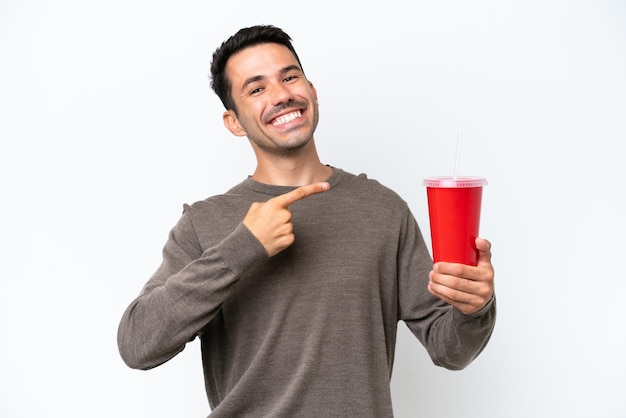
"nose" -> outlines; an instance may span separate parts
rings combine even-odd
[[[293,95],[288,85],[281,82],[277,82],[272,87],[272,103],[274,106],[286,103],[293,99]]]

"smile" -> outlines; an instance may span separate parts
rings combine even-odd
[[[281,116],[273,120],[271,123],[274,126],[279,126],[287,123],[302,116],[302,114],[300,110],[298,110]]]

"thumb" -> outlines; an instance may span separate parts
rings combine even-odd
[[[476,247],[478,251],[478,256],[477,265],[488,263],[490,264],[492,255],[491,252],[491,243],[487,240],[483,238],[477,237],[475,240]]]

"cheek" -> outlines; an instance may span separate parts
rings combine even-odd
[[[257,124],[264,124],[265,116],[267,113],[267,109],[270,109],[263,103],[255,103],[249,106],[248,106],[244,114],[242,115],[248,124],[252,123]]]
[[[248,106],[239,112],[238,119],[243,126],[248,127],[258,121],[261,115],[260,111],[254,108]]]

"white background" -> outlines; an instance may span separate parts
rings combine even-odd
[[[626,374],[624,245],[624,141],[626,137],[626,5],[622,0],[382,1],[296,3],[267,1],[71,1],[4,0],[0,2],[0,232],[0,417],[205,417],[208,413],[197,340],[164,366],[145,372],[128,369],[117,354],[116,331],[121,314],[160,262],[160,252],[169,231],[180,215],[183,205],[224,191],[254,171],[254,159],[246,139],[233,137],[221,124],[222,107],[208,85],[210,58],[217,45],[241,27],[261,23],[277,24],[292,36],[308,76],[318,89],[322,117],[316,139],[323,162],[357,173],[364,172],[400,193],[409,203],[425,234],[429,234],[423,177],[452,173],[457,131],[463,131],[459,173],[486,176],[481,234],[492,241],[500,317],[490,345],[470,367],[457,373],[436,368],[401,322],[392,389],[397,417],[625,417]]]

